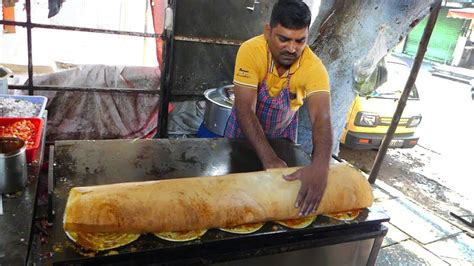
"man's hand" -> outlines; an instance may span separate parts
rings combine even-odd
[[[306,216],[313,212],[318,207],[324,193],[327,184],[328,168],[318,169],[314,165],[310,165],[303,168],[297,171],[290,175],[284,176],[284,180],[291,181],[298,179],[301,181],[301,187],[298,194],[295,204],[295,208],[300,208],[299,216]]]
[[[287,167],[287,166],[286,162],[285,162],[277,156],[272,156],[272,158],[262,160],[262,163],[265,170],[267,169],[276,168],[282,168]]]
[[[329,93],[313,93],[307,99],[309,113],[312,123],[312,135],[314,152],[313,153],[313,161],[311,165],[303,168],[290,175],[283,177],[289,181],[299,179],[301,182],[301,187],[295,203],[295,207],[300,209],[300,215],[305,216],[311,213],[318,207],[326,188],[333,140],[330,113],[330,97]]]

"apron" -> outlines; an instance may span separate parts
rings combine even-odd
[[[278,96],[272,98],[269,94],[268,88],[264,80],[257,89],[257,98],[256,115],[259,120],[265,134],[267,138],[273,139],[278,138],[283,138],[288,139],[295,143],[297,140],[298,116],[298,111],[292,111],[290,107],[290,97],[289,84],[291,77],[289,74],[288,79],[287,86],[281,90]],[[224,137],[233,138],[243,138],[245,137],[239,126],[235,108],[232,108],[232,111],[227,123],[226,129],[224,133]]]

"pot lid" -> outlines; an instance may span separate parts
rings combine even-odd
[[[6,78],[10,76],[11,74],[12,76],[12,71],[9,69],[5,67],[1,66],[0,67],[0,79]]]
[[[0,137],[0,158],[6,158],[14,156],[20,153],[25,151],[26,148],[25,143],[22,139],[11,137]]]
[[[222,87],[209,89],[204,92],[204,95],[206,99],[210,101],[223,107],[230,108],[232,108],[234,101],[235,97],[233,91],[234,85],[228,85]]]

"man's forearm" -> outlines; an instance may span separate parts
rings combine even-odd
[[[255,113],[248,111],[243,111],[239,112],[237,109],[237,119],[240,127],[243,133],[252,146],[256,150],[257,154],[262,162],[265,163],[265,161],[270,159],[276,155],[273,149],[269,144],[262,127]]]
[[[324,121],[316,121],[313,125],[312,135],[313,143],[313,165],[320,167],[328,167],[331,158],[333,141],[332,129],[331,122],[329,116],[325,119],[321,119]]]

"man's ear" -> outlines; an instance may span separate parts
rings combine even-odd
[[[271,28],[269,24],[265,24],[264,29],[264,36],[267,41],[270,39]]]

